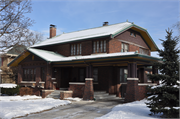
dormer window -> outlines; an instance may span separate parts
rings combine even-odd
[[[94,41],[93,44],[93,53],[101,53],[106,52],[106,40],[101,40],[99,41]]]
[[[71,44],[71,55],[81,55],[82,51],[82,46],[79,42],[78,44]]]
[[[136,33],[132,32],[130,32],[130,35],[134,37],[136,37]]]

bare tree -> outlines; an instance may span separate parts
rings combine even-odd
[[[24,35],[25,36],[21,37],[21,42],[19,44],[23,45],[27,47],[29,47],[43,40],[43,34],[39,32],[32,31],[28,30]]]
[[[22,40],[21,37],[24,37],[27,32],[29,32],[27,28],[33,24],[33,21],[29,18],[24,15],[32,11],[31,2],[30,0],[0,0],[0,51],[2,51],[11,47],[17,44],[20,44],[21,40]]]

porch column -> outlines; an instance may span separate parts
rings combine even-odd
[[[145,69],[143,68],[139,68],[139,78],[141,83],[147,83],[147,77],[145,73]]]
[[[41,69],[42,68],[38,67],[36,69],[36,79],[35,77],[36,81],[36,87],[40,86],[39,85],[40,80],[41,82]]]
[[[23,69],[21,65],[19,65],[18,68],[18,84],[20,84],[22,80],[23,76]]]
[[[93,100],[94,98],[93,82],[93,80],[92,76],[93,78],[92,70],[92,65],[90,65],[86,67],[86,72],[85,85],[83,97],[83,100]]]
[[[131,63],[128,63],[128,71],[127,86],[126,91],[125,102],[130,102],[138,100],[139,91],[138,88],[138,81],[139,79],[137,77],[137,63],[135,62]]]
[[[47,68],[46,73],[45,87],[45,89],[51,89],[52,91],[53,87],[53,83],[51,79],[52,77],[52,67],[50,63],[48,61],[46,68]]]

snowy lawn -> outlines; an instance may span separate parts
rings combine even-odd
[[[51,109],[58,106],[70,104],[71,102],[67,100],[63,100],[48,98],[44,98],[44,99],[40,97],[36,96],[4,96],[0,96],[0,118],[6,119],[10,119],[14,117],[24,116],[31,113],[35,113],[40,112],[42,111]]]
[[[152,112],[150,112],[150,108],[147,107],[145,103],[147,100],[144,99],[144,100],[132,102],[130,103],[122,104],[115,106],[112,110],[112,111],[105,115],[101,117],[95,118],[96,119],[148,119],[159,118],[160,116],[161,115],[152,116],[148,115]]]

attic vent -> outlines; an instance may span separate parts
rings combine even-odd
[[[104,22],[103,25],[104,26],[108,26],[108,22]]]

